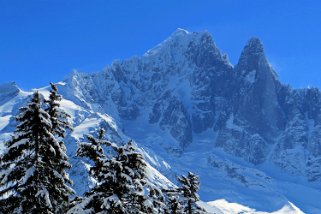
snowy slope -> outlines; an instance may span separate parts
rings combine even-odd
[[[211,206],[212,206],[220,211],[224,214],[241,214],[239,213],[246,214],[267,214],[267,212],[257,211],[256,210],[237,203],[230,203],[222,198],[222,200],[218,200],[206,203]],[[280,209],[273,212],[269,212],[272,214],[284,214],[288,213],[299,214],[303,214],[303,212],[298,208],[290,202],[289,203],[285,205]]]
[[[73,168],[70,173],[75,182],[75,188],[80,195],[88,185],[87,174],[83,161],[75,157],[76,141],[82,141],[84,134],[94,132],[100,125],[106,129],[108,138],[118,143],[133,139],[142,149],[151,166],[150,171],[151,178],[160,181],[160,185],[172,185],[167,179],[175,183],[176,176],[192,170],[201,176],[201,198],[206,201],[212,201],[226,213],[233,204],[238,204],[249,213],[255,210],[263,212],[296,213],[294,206],[306,213],[321,213],[321,205],[316,198],[321,198],[321,92],[316,88],[296,90],[282,84],[265,56],[263,46],[257,38],[251,39],[245,47],[237,65],[231,65],[226,55],[221,53],[208,32],[193,33],[179,28],[167,39],[141,56],[122,61],[117,61],[102,71],[90,74],[74,72],[57,86],[63,97],[62,106],[72,117],[74,129],[67,137],[67,148],[73,164]],[[31,92],[23,92],[14,83],[0,85],[0,140],[7,138],[14,129],[14,121],[12,117],[28,98]],[[44,96],[48,96],[48,87],[38,89]]]

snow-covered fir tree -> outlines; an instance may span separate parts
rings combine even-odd
[[[60,147],[55,153],[55,158],[52,158],[52,163],[56,171],[64,178],[66,182],[71,184],[71,181],[68,174],[64,171],[72,166],[68,162],[68,157],[66,154],[66,148],[63,139],[67,130],[72,130],[72,127],[69,121],[70,115],[60,108],[60,103],[63,97],[58,93],[58,89],[56,85],[50,82],[51,88],[48,100],[44,100],[47,106],[45,110],[48,114],[52,126],[50,131],[55,137],[59,142]],[[62,199],[59,204],[63,204],[64,210],[56,210],[58,213],[65,210],[65,208],[69,206],[68,202],[69,192],[61,192],[60,197],[56,197]],[[63,188],[59,185],[63,184],[58,182],[56,189]]]
[[[58,103],[62,100],[62,96],[58,93],[58,89],[56,85],[50,82],[51,88],[48,100],[45,101],[48,105],[45,111],[49,114],[51,123],[52,123],[52,129],[51,131],[55,136],[63,138],[65,135],[66,129],[72,130],[70,129],[72,129],[71,125],[69,121],[70,115],[68,114],[60,108],[60,103]]]
[[[122,160],[123,165],[125,174],[129,175],[132,180],[128,187],[129,187],[128,197],[126,199],[128,202],[128,207],[127,209],[128,213],[162,213],[164,209],[164,197],[161,190],[147,180],[146,175],[147,171],[146,170],[147,164],[142,154],[135,146],[132,141],[130,141],[119,149],[119,160]]]
[[[199,200],[199,196],[197,192],[199,189],[200,184],[198,176],[191,172],[189,172],[187,176],[184,176],[178,177],[178,181],[181,185],[182,186],[178,189],[181,191],[183,199],[184,213],[193,214],[199,213],[203,213],[204,211],[195,203]]]
[[[93,166],[90,167],[89,174],[91,178],[95,181],[95,186],[85,193],[84,197],[77,200],[74,206],[67,212],[75,214],[78,213],[125,213],[124,202],[123,204],[122,198],[126,192],[122,185],[127,177],[123,173],[122,163],[114,158],[107,159],[102,145],[111,146],[116,153],[118,150],[118,146],[103,139],[105,130],[100,129],[98,138],[93,137],[92,135],[88,135],[87,138],[88,142],[80,142],[77,152],[77,155],[81,157],[85,157],[89,159],[93,162]]]
[[[165,199],[165,197],[163,193],[160,188],[156,187],[157,186],[151,187],[153,186],[149,185],[149,199],[152,203],[152,212],[157,213],[164,213],[166,208]]]
[[[0,200],[2,205],[1,210],[4,213],[64,213],[68,201],[68,197],[73,191],[68,185],[70,181],[66,173],[61,173],[65,169],[70,168],[70,164],[64,159],[60,161],[55,160],[59,152],[62,156],[67,157],[62,149],[60,144],[51,132],[52,126],[48,113],[42,109],[43,102],[39,93],[35,92],[30,102],[24,107],[20,109],[20,113],[16,119],[18,123],[13,138],[6,143],[7,148],[1,156],[0,163]]]
[[[173,189],[168,191],[167,192],[167,197],[165,213],[168,214],[183,214],[184,212],[184,208],[183,203],[180,199],[180,190],[176,188]]]
[[[104,140],[104,131],[101,129],[99,133],[99,137],[95,139],[92,135],[87,136],[89,143],[80,143],[77,153],[80,157],[86,157],[93,161],[93,165],[89,171],[91,177],[95,182],[95,186],[88,191],[83,198],[70,209],[69,213],[135,213],[163,213],[159,210],[162,209],[161,192],[160,190],[151,189],[146,180],[146,168],[147,164],[144,159],[143,155],[137,150],[131,141],[122,146],[118,146],[114,143]],[[108,158],[104,152],[103,145],[112,150],[111,154]]]

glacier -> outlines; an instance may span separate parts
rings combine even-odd
[[[177,29],[171,36],[141,56],[137,56],[124,60],[117,60],[101,71],[90,73],[73,72],[62,81],[57,83],[59,91],[63,96],[62,106],[72,117],[73,131],[68,134],[66,141],[69,156],[73,165],[70,174],[78,194],[82,194],[90,184],[86,170],[86,161],[75,156],[77,142],[84,140],[84,134],[93,132],[99,127],[103,127],[107,132],[107,138],[119,144],[132,138],[141,148],[149,163],[150,179],[164,186],[175,185],[176,176],[192,171],[201,176],[201,186],[200,195],[204,206],[216,210],[211,212],[234,213],[321,213],[321,207],[321,123],[321,91],[317,88],[295,89],[288,85],[282,84],[267,58],[261,41],[257,38],[250,39],[244,48],[236,65],[231,64],[226,54],[220,51],[209,32],[189,32],[183,29]],[[38,90],[44,97],[48,97],[48,86],[23,92],[15,83],[0,84],[0,152],[3,147],[2,142],[10,137],[15,127],[14,117],[20,107],[26,103],[33,91]]]

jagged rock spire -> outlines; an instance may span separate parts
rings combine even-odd
[[[244,48],[242,52],[238,63],[236,67],[238,71],[239,70],[257,70],[258,65],[260,60],[265,58],[264,48],[262,42],[257,38],[255,37],[250,39]]]

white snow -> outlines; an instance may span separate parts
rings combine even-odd
[[[152,181],[154,183],[152,184],[157,184],[161,187],[165,189],[169,188],[174,186],[174,184],[170,181],[163,175],[153,167],[149,164],[147,166],[147,176],[148,180]]]
[[[104,114],[96,113],[107,122],[108,122],[108,123],[114,130],[118,130],[118,128],[116,124],[116,123],[112,117],[106,114]]]
[[[172,168],[171,167],[167,162],[163,160],[162,162],[164,166],[168,169]]]
[[[256,75],[256,71],[255,70],[251,70],[253,71],[248,72],[246,76],[245,75],[245,80],[249,83],[251,84],[255,82]]]
[[[236,203],[226,201],[225,199],[219,199],[219,200],[208,202],[206,203],[217,208],[222,211],[223,214],[241,214],[239,213],[246,214],[303,214],[303,213],[300,209],[295,206],[290,202],[278,210],[271,212],[266,212],[258,211],[249,207]]]
[[[19,93],[17,96],[11,99],[7,102],[1,105],[0,106],[0,113],[2,114],[7,113],[11,113],[13,111],[13,107],[22,99],[26,97],[26,96],[30,94]]]
[[[202,208],[206,210],[206,212],[208,212],[210,214],[225,214],[220,209],[214,206],[202,201],[198,201],[197,204]]]
[[[28,181],[30,177],[34,176],[35,171],[35,167],[33,166],[26,171],[24,176],[23,176],[21,181],[19,181],[23,184],[24,184]]]
[[[83,138],[84,133],[87,133],[87,130],[91,128],[95,128],[99,127],[101,120],[100,120],[96,118],[87,118],[79,125],[75,127],[74,128],[72,134],[70,135],[74,137],[74,138],[79,140],[79,139]]]
[[[11,117],[11,115],[8,115],[4,116],[1,117],[0,115],[0,131],[8,125]]]
[[[170,37],[161,43],[157,45],[153,48],[147,51],[144,55],[145,56],[152,56],[157,54],[161,51],[163,52],[167,51],[167,49],[173,41],[177,40],[178,37],[180,40],[180,42],[187,42],[187,38],[189,38],[185,36],[192,34],[190,33],[186,30],[179,28],[170,36]]]
[[[232,113],[229,118],[226,122],[226,128],[231,129],[238,131],[241,131],[239,132],[243,131],[243,128],[235,124],[234,123],[234,116]]]

